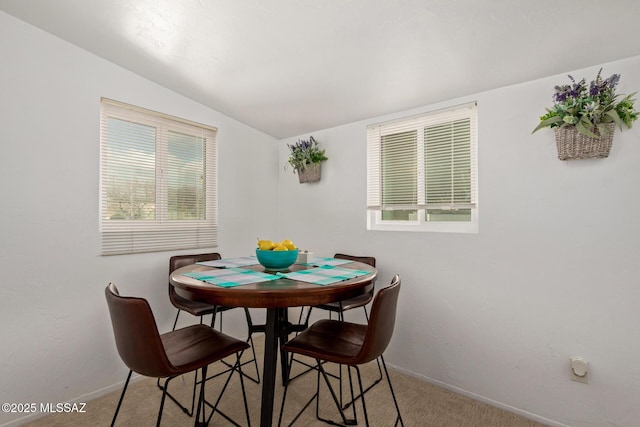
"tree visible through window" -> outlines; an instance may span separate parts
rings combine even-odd
[[[154,127],[115,118],[106,117],[107,124],[104,134],[102,152],[103,171],[102,184],[105,188],[107,193],[106,202],[106,219],[113,220],[155,220],[156,186],[156,158],[155,154],[156,134],[156,128]]]
[[[102,251],[103,255],[216,246],[217,231],[215,151],[216,129],[109,100],[102,100],[101,152],[101,221]]]
[[[169,163],[167,170],[168,196],[168,215],[171,220],[206,220],[206,204],[205,191],[206,187],[205,166],[206,145],[204,138],[169,131],[169,159],[176,160]]]

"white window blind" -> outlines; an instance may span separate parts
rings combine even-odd
[[[101,106],[100,152],[101,156],[100,183],[100,215],[101,255],[109,255],[208,247],[217,247],[217,215],[216,128],[196,123],[107,99],[102,99]]]
[[[405,223],[419,226],[429,222],[473,222],[477,207],[477,115],[475,103],[449,109],[398,120],[372,125],[367,128],[367,208],[373,219],[374,223]]]

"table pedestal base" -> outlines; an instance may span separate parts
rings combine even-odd
[[[264,350],[261,418],[260,427],[267,427],[272,425],[278,352],[278,348],[280,351],[280,360],[283,386],[286,381],[288,374],[288,362],[286,354],[283,350],[284,345],[288,339],[288,335],[292,332],[304,329],[304,325],[292,325],[288,320],[288,308],[267,308],[267,315],[265,329],[265,339]]]

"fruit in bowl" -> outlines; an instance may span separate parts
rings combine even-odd
[[[276,242],[269,240],[258,240],[258,249],[265,251],[275,250],[276,251],[284,251],[293,250],[297,249],[291,240],[286,239],[280,242]]]
[[[297,260],[298,254],[298,250],[291,240],[284,240],[280,242],[273,242],[269,240],[258,240],[258,246],[256,249],[256,255],[260,264],[264,266],[266,270],[284,270],[291,266]]]

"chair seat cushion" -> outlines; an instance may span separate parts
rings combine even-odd
[[[202,302],[197,301],[193,301],[182,297],[174,292],[171,296],[170,294],[172,304],[178,309],[186,311],[195,316],[199,316],[211,314],[216,310],[216,306]],[[217,311],[220,312],[228,310],[234,307],[217,306]]]
[[[300,334],[285,344],[284,349],[286,351],[345,365],[352,364],[361,349],[366,332],[367,326],[353,323],[324,319],[315,323]]]
[[[365,306],[373,299],[373,293],[366,293],[355,297],[336,302],[333,302],[316,306],[318,308],[335,312],[345,311]]]
[[[239,340],[217,331],[206,325],[198,324],[167,333],[160,336],[168,358],[170,363],[176,370],[175,374],[188,372],[248,348],[249,346],[246,342]]]

